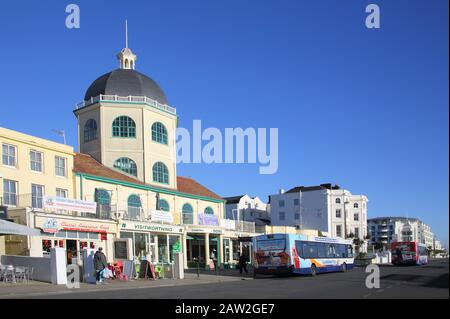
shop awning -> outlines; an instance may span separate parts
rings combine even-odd
[[[6,220],[0,219],[0,236],[3,235],[14,235],[35,236],[40,236],[41,234],[40,230],[31,228],[26,226],[22,225],[12,222]]]

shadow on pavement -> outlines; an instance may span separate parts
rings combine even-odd
[[[449,289],[449,274],[443,274],[438,277],[434,278],[426,283],[422,286],[436,288]]]
[[[412,282],[417,281],[424,276],[420,275],[415,275],[397,274],[388,274],[390,275],[381,276],[380,279],[383,279],[395,281],[403,281]]]
[[[200,269],[199,272],[200,276],[203,275],[213,275],[224,276],[237,277],[252,278],[253,276],[253,272],[249,270],[247,274],[245,274],[245,273],[241,275],[238,270],[233,269],[221,270],[217,271],[217,274],[215,271],[211,270]],[[185,269],[184,272],[186,273],[193,274],[197,274],[197,269]]]

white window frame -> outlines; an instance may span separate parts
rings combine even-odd
[[[41,152],[34,150],[30,150],[29,154],[30,156],[30,170],[34,172],[38,172],[42,173],[43,171],[43,167],[44,167],[43,163],[43,159],[44,155],[43,152]],[[40,170],[37,170],[33,169],[33,163],[39,163],[35,160],[33,161],[32,157],[32,153],[39,154],[41,158],[40,159]]]
[[[3,192],[2,196],[3,196],[2,204],[7,206],[16,207],[18,203],[18,182],[13,180],[5,179],[3,181]],[[9,185],[8,187],[8,193],[6,193],[5,183],[8,183],[6,182],[10,182],[14,184],[14,187],[15,193],[11,193]],[[11,203],[9,200],[11,197],[12,196],[14,197],[15,203],[11,204]],[[5,202],[5,198],[8,198],[8,200],[9,201]]]
[[[55,175],[59,177],[67,177],[67,158],[56,155],[55,158]],[[60,168],[62,167],[58,166],[59,162],[62,158],[64,165],[64,175],[57,174],[59,173],[58,170],[62,169]]]
[[[44,195],[45,197],[45,187],[42,185],[37,184],[33,184],[31,185],[32,203],[31,202],[32,206],[34,208],[42,209],[44,205],[43,200]],[[36,204],[32,201],[36,200],[36,203],[38,203],[39,196],[35,195],[35,194],[33,191],[34,187],[40,187],[41,189],[41,193],[40,200],[42,204],[40,208],[39,205],[33,205]],[[37,199],[34,199],[35,198]]]
[[[336,237],[342,237],[342,225],[336,225]],[[338,227],[340,231],[338,233]]]
[[[2,143],[2,163],[4,166],[11,167],[17,167],[17,159],[18,151],[17,146],[10,144],[6,143]],[[14,158],[13,159],[13,164],[12,166],[9,162],[10,157]],[[14,155],[12,156],[10,153],[10,149],[11,147],[14,151]],[[7,156],[8,160],[8,161],[6,164],[4,161],[4,156]],[[7,154],[5,154],[4,146],[8,147]]]
[[[68,191],[67,189],[57,188],[56,189],[56,197],[64,198],[68,198]],[[65,196],[60,196],[61,193],[64,193]]]

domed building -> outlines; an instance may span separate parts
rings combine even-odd
[[[74,112],[78,120],[79,138],[80,151],[91,156],[104,165],[120,171],[145,183],[177,189],[175,147],[175,131],[177,124],[177,118],[176,109],[170,106],[163,90],[153,79],[135,70],[137,57],[127,46],[117,55],[120,67],[97,78],[87,89],[83,102],[79,104]]]
[[[118,234],[120,238],[132,238],[135,256],[141,254],[140,245],[145,242],[145,251],[150,253],[152,261],[173,261],[173,247],[179,245],[184,253],[184,264],[186,268],[197,259],[206,267],[211,252],[215,251],[218,256],[219,263],[233,261],[233,255],[241,249],[242,243],[238,241],[238,236],[248,237],[256,234],[244,230],[240,225],[226,228],[222,225],[224,217],[224,199],[192,179],[177,176],[175,135],[178,119],[176,109],[170,105],[165,93],[155,80],[144,74],[136,71],[137,56],[127,46],[118,54],[119,68],[99,77],[87,88],[83,102],[79,103],[74,112],[78,121],[80,153],[75,156],[74,166],[80,198],[87,201],[96,202],[100,216],[107,216],[116,214],[118,222]]]

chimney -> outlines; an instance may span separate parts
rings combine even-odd
[[[285,193],[285,190],[284,189],[280,189],[279,192],[280,195]]]

